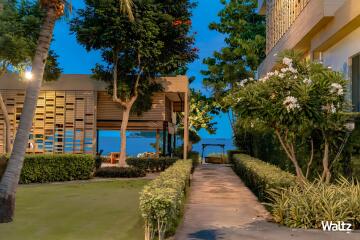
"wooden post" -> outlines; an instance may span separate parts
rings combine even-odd
[[[188,153],[189,135],[188,123],[189,111],[189,97],[188,92],[185,93],[184,106],[184,143],[183,156],[184,160],[186,160],[188,156],[187,157]]]
[[[167,125],[165,121],[163,124],[163,144],[162,155],[165,156],[166,156],[166,125]]]
[[[156,155],[159,156],[160,154],[160,133],[159,129],[156,129]]]

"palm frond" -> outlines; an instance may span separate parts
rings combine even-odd
[[[120,6],[120,8],[121,12],[127,15],[128,15],[128,17],[130,21],[134,21],[134,17],[133,12],[134,3],[133,0],[119,0]]]

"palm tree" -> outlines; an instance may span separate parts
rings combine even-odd
[[[33,80],[29,82],[26,90],[26,94],[20,121],[17,131],[11,155],[4,174],[0,183],[0,223],[11,222],[13,219],[15,207],[15,196],[22,167],[30,130],[32,126],[32,122],[34,115],[43,77],[47,57],[54,30],[55,21],[64,14],[65,4],[65,0],[42,0],[40,1],[42,8],[46,9],[46,16],[40,31],[39,38],[32,65]]]
[[[15,196],[22,168],[30,131],[32,127],[32,122],[36,108],[38,98],[44,73],[46,60],[48,55],[50,44],[52,39],[55,21],[63,15],[67,5],[71,11],[71,4],[65,0],[40,0],[41,7],[46,11],[46,16],[40,31],[39,38],[32,65],[33,80],[29,82],[26,91],[25,99],[22,111],[20,122],[17,131],[11,155],[4,174],[0,183],[0,223],[12,222],[15,208]],[[128,15],[130,19],[133,19],[132,8],[133,4],[132,0],[119,0],[121,3],[121,10]]]

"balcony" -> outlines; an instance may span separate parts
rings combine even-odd
[[[276,55],[283,50],[296,48],[303,51],[308,56],[311,49],[311,43],[314,36],[320,32],[327,24],[333,20],[339,9],[348,4],[352,0],[259,0],[259,12],[262,14],[266,14],[267,26],[267,50],[266,48],[267,57],[258,69],[260,76],[271,70],[276,60]]]

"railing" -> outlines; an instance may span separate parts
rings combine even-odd
[[[266,10],[266,21],[267,25],[266,34],[267,38],[266,51],[267,55],[277,43],[287,31],[291,26],[306,6],[311,0],[266,0],[267,7]]]

